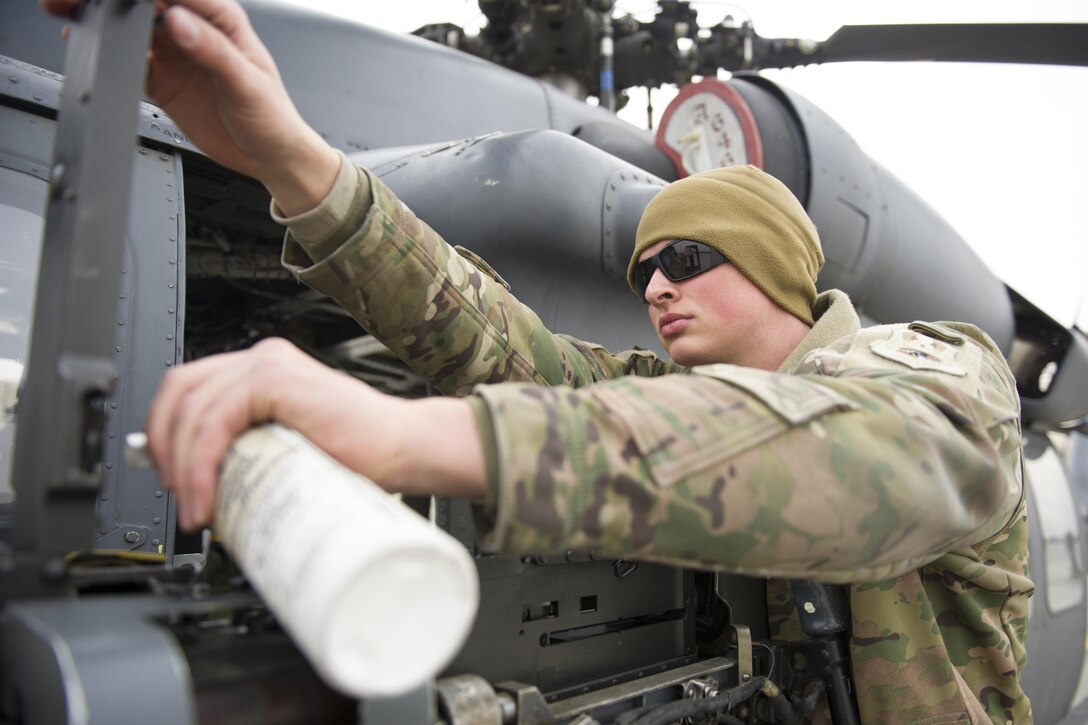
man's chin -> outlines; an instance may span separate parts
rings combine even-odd
[[[702,364],[706,364],[706,360],[702,360],[700,356],[687,349],[681,344],[677,344],[674,340],[674,345],[665,345],[666,351],[674,362],[685,367],[691,367]]]

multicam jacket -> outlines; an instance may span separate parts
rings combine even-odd
[[[485,544],[511,553],[589,548],[685,566],[722,569],[761,577],[806,578],[849,585],[852,619],[851,658],[860,712],[866,723],[1030,722],[1031,710],[1017,677],[1024,664],[1028,606],[1027,531],[1021,461],[1018,399],[1010,372],[989,337],[973,326],[955,323],[894,325],[862,329],[848,299],[838,291],[820,295],[813,330],[776,373],[721,364],[685,370],[644,350],[613,354],[598,346],[551,332],[480,264],[452,248],[416,217],[377,179],[350,166],[336,185],[352,199],[349,210],[331,221],[300,220],[291,230],[326,230],[315,243],[288,234],[283,261],[306,283],[334,297],[372,333],[446,393],[469,396],[476,407],[488,460],[489,492],[483,508],[494,524]],[[775,635],[789,639],[792,599],[782,586],[770,588],[769,615]]]

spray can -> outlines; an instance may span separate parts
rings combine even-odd
[[[274,424],[248,430],[234,442],[223,463],[215,499],[214,531],[259,594],[326,682],[343,693],[359,697],[385,697],[403,694],[439,673],[460,650],[473,624],[480,596],[476,569],[470,555],[461,544],[376,485],[330,458],[295,431]]]

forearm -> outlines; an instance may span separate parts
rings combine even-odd
[[[306,230],[306,234],[288,235],[283,262],[305,283],[333,297],[369,331],[446,393],[465,394],[476,384],[508,381],[579,385],[624,373],[659,374],[669,367],[647,352],[635,352],[621,356],[551,333],[532,310],[521,304],[500,280],[453,248],[410,211],[385,186],[367,174],[357,174],[352,202],[324,222],[325,231]]]
[[[738,370],[737,386],[698,375],[616,381],[572,393],[515,386],[480,388],[491,414],[497,451],[495,526],[489,544],[506,551],[591,549],[680,564],[712,567],[763,576],[810,577],[831,581],[881,580],[920,566],[943,552],[981,540],[1005,525],[1020,499],[1015,422],[1000,424],[993,436],[973,426],[959,426],[915,396],[913,416],[901,413],[904,392],[882,383],[826,379],[815,382],[790,375],[772,379],[759,372]]]

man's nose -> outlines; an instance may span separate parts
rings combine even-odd
[[[674,299],[678,294],[676,283],[671,280],[658,268],[654,272],[646,288],[645,297],[647,303],[654,304],[669,299]]]

